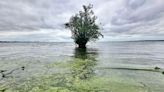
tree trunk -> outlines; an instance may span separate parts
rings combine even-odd
[[[78,48],[86,48],[86,45],[88,41],[88,39],[84,38],[80,38],[76,40],[75,43],[78,44]]]
[[[78,47],[81,48],[86,48],[86,43],[82,44],[78,44]]]

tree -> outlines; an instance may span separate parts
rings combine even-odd
[[[96,24],[96,21],[97,17],[95,16],[93,11],[92,10],[93,6],[90,4],[87,6],[83,5],[83,7],[84,11],[79,11],[79,13],[74,15],[74,16],[71,17],[68,23],[65,23],[65,27],[70,29],[72,33],[72,38],[73,38],[75,43],[78,44],[79,48],[86,48],[86,46],[87,42],[92,40],[93,41],[94,41],[100,37],[98,36],[102,36],[103,38],[103,36],[99,31],[100,27]]]

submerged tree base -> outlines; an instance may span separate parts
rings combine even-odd
[[[84,48],[85,50],[86,46],[87,45],[78,45],[78,48]]]

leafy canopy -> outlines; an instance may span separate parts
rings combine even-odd
[[[70,29],[72,33],[72,37],[75,41],[77,44],[85,42],[83,43],[87,42],[86,43],[91,40],[95,40],[98,39],[99,36],[103,36],[99,31],[100,27],[96,24],[96,20],[97,18],[94,14],[93,10],[92,9],[93,6],[90,4],[87,6],[83,5],[83,7],[84,11],[79,11],[79,13],[74,16],[71,17],[69,22],[65,24],[66,28],[69,28]]]

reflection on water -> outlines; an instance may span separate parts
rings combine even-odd
[[[75,58],[79,58],[84,60],[87,59],[88,55],[87,53],[87,49],[75,48],[74,51],[74,56]]]
[[[81,79],[85,79],[89,78],[94,75],[94,68],[96,64],[97,60],[95,58],[97,57],[98,53],[97,53],[95,49],[94,52],[95,53],[89,53],[87,48],[83,49],[79,48],[75,48],[74,54],[75,60],[74,60],[70,62],[72,66],[73,64],[74,66],[72,68],[72,74],[74,78],[77,77],[79,77]],[[79,59],[81,60],[78,60]]]
[[[75,48],[74,52],[74,56],[75,58],[84,59],[82,60],[88,59],[95,60],[96,62],[96,57],[98,57],[98,50],[95,48],[89,48],[83,49],[79,48]]]

